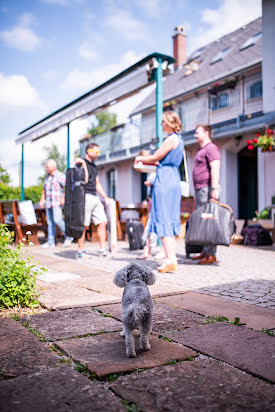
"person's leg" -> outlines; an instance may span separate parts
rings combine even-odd
[[[210,195],[209,189],[208,187],[204,187],[200,189],[198,189],[195,191],[195,195],[196,209],[200,207],[209,201],[209,193]],[[200,260],[208,254],[208,247],[206,246],[204,246],[202,251],[200,255],[192,259],[195,260]]]
[[[66,236],[65,225],[64,218],[63,220],[62,207],[60,206],[53,208],[53,218],[55,225],[57,225],[59,228],[63,233],[65,237],[65,241],[64,244],[68,247],[73,240],[73,238],[71,237]]]
[[[105,249],[106,236],[106,232],[107,222],[103,222],[97,225],[97,232],[99,240],[99,245],[100,249]]]
[[[86,228],[90,226],[91,218],[91,214],[92,210],[91,205],[91,196],[93,196],[89,194],[85,194],[85,201],[84,220],[84,229],[81,238],[78,239],[78,256],[81,257],[82,257],[83,247],[85,238]]]
[[[47,227],[48,231],[48,235],[47,244],[51,245],[55,245],[55,225],[53,215],[53,208],[46,208]]]
[[[84,230],[82,235],[81,238],[78,239],[78,253],[79,257],[82,257],[83,247],[85,238],[86,228],[84,225]]]
[[[159,272],[163,273],[172,272],[177,270],[177,266],[176,249],[175,237],[162,237],[162,242],[166,257],[165,261],[163,263],[158,269]]]
[[[107,219],[102,202],[100,200],[97,196],[93,195],[92,196],[92,211],[91,215],[92,221],[97,227],[97,232],[99,240],[99,245],[100,249],[99,251],[101,255],[106,256],[107,252],[105,248],[105,245],[107,232],[106,227],[107,229]]]
[[[170,261],[176,262],[176,248],[175,237],[161,237],[165,253],[166,258],[172,260]]]

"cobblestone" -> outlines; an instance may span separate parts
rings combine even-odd
[[[85,248],[87,253],[83,254],[83,258],[79,261],[81,264],[94,267],[114,273],[130,262],[138,262],[150,267],[157,274],[159,283],[168,286],[172,286],[182,291],[193,291],[221,297],[230,300],[258,305],[258,306],[275,309],[275,244],[271,247],[249,247],[241,245],[235,245],[228,247],[219,246],[217,254],[218,263],[215,265],[201,266],[190,259],[185,259],[185,245],[184,240],[177,240],[178,271],[174,273],[164,274],[157,273],[157,262],[153,260],[142,261],[137,259],[143,252],[142,250],[134,251],[129,250],[128,242],[122,241],[118,242],[118,250],[116,254],[105,257],[99,256],[97,252],[99,245],[95,242],[85,242]],[[74,243],[70,249],[56,248],[54,252],[56,256],[64,257],[70,259],[75,262],[77,261],[77,247]],[[43,250],[43,253],[52,254],[52,250]]]

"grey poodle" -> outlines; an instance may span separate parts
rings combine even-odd
[[[120,287],[125,287],[122,299],[122,311],[123,329],[120,336],[125,336],[126,350],[126,355],[129,357],[136,357],[135,344],[133,333],[134,329],[139,329],[140,337],[140,348],[143,350],[150,350],[149,337],[152,327],[152,316],[153,302],[147,285],[151,285],[155,283],[155,276],[147,267],[133,263],[128,265],[116,273],[114,279],[115,284]]]

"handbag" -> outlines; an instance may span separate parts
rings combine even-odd
[[[185,150],[184,148],[183,155],[184,162],[184,166],[186,181],[182,181],[180,182],[181,190],[181,196],[184,197],[189,197],[190,195],[190,189],[188,173],[187,165],[186,154]]]
[[[230,206],[219,202],[213,199],[212,198],[209,202],[195,210],[192,214],[189,221],[189,229],[186,235],[186,244],[203,245],[223,245],[230,246],[232,236],[235,231],[236,227],[234,220],[233,212]]]

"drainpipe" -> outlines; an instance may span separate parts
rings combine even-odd
[[[67,167],[69,170],[70,166],[70,123],[68,123],[67,126]]]
[[[163,95],[162,80],[163,76],[162,63],[162,58],[158,56],[157,60],[158,64],[156,70],[156,133],[158,140],[158,147],[160,147],[163,142],[163,133],[162,126],[161,121],[162,123],[163,109]]]
[[[24,144],[22,144],[21,147],[21,200],[22,202],[25,198],[24,193]]]

